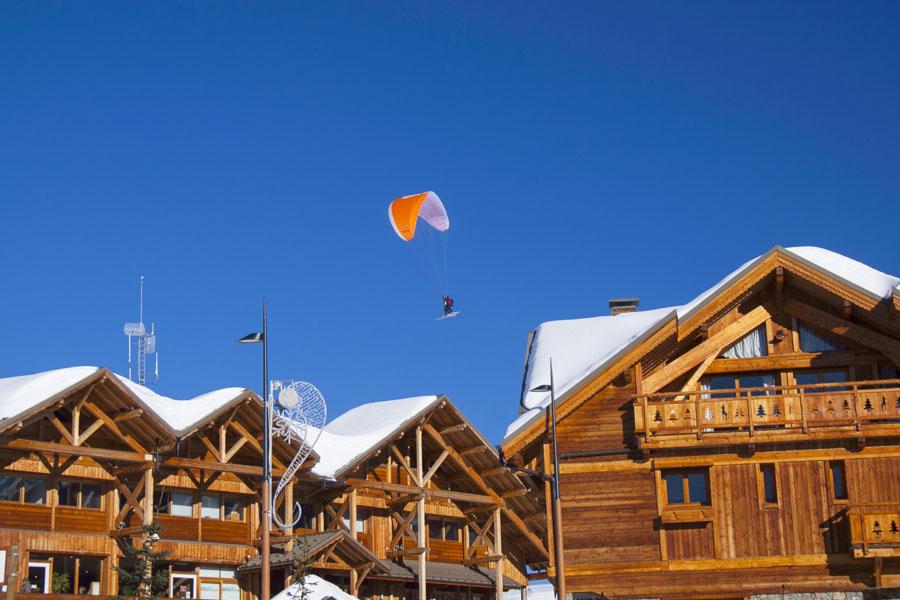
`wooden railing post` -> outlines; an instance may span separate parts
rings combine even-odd
[[[749,436],[753,437],[754,433],[754,427],[753,414],[754,412],[752,404],[752,394],[749,390],[746,394],[747,413],[749,428]]]
[[[696,434],[697,440],[701,439],[701,433],[702,429],[701,425],[700,402],[700,395],[696,393],[694,397],[695,399],[695,422],[697,427]]]
[[[804,388],[798,388],[798,393],[801,415],[801,420],[802,430],[804,434],[808,433],[807,414],[805,403],[805,397]]]
[[[858,385],[854,384],[852,387],[853,396],[852,407],[852,411],[854,422],[854,426],[858,432],[861,428],[858,415],[858,406],[859,394]]]

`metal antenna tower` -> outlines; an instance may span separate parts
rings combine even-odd
[[[159,379],[159,368],[158,355],[156,348],[155,323],[151,323],[151,329],[147,333],[143,320],[143,297],[144,277],[140,276],[139,322],[133,323],[125,323],[124,332],[128,339],[128,375],[129,379],[141,385],[146,385],[146,377],[147,373],[146,364],[148,355],[153,354],[155,362],[154,370],[155,384]],[[136,357],[133,362],[132,343],[134,337],[135,353]],[[136,378],[133,376],[136,370]]]

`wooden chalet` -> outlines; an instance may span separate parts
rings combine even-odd
[[[577,598],[603,594],[609,598],[745,598],[756,594],[849,591],[900,585],[900,280],[822,248],[776,248],[746,264],[686,306],[636,312],[636,302],[613,302],[614,316],[544,324],[530,335],[520,415],[501,446],[508,460],[539,472],[551,473],[548,397],[530,390],[550,381],[546,363],[552,355],[556,381],[564,568],[568,591]],[[535,496],[549,512],[549,483]],[[546,575],[556,576],[552,551]]]
[[[124,545],[142,543],[142,526],[157,521],[161,527],[157,549],[170,553],[161,567],[168,573],[170,596],[220,600],[251,600],[258,595],[262,440],[262,402],[251,390],[229,388],[184,401],[162,397],[103,368],[78,367],[0,380],[0,585],[21,591],[103,596],[118,594],[117,567],[122,566]],[[360,597],[486,599],[525,583],[525,555],[545,556],[543,512],[524,484],[501,465],[496,452],[445,397],[368,404],[348,412],[380,424],[380,428],[353,427],[336,433],[327,425],[318,447],[275,508],[285,522],[292,522],[296,505],[303,506],[298,529],[272,532],[273,555],[271,577],[273,595],[290,582],[290,563],[296,552],[313,559],[315,572]],[[276,482],[297,449],[277,440],[273,447]]]

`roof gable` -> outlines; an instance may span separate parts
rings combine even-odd
[[[644,345],[652,344],[651,338],[667,325],[674,326],[680,340],[713,315],[720,305],[749,288],[781,265],[790,270],[804,268],[850,292],[856,292],[853,301],[871,308],[886,299],[900,306],[900,278],[879,271],[860,262],[823,248],[808,246],[784,248],[777,245],[766,253],[747,262],[686,304],[669,308],[621,314],[614,317],[602,317],[545,323],[532,333],[523,381],[522,407],[526,409],[508,428],[503,443],[505,450],[512,452],[533,440],[542,430],[541,410],[549,405],[549,394],[534,394],[527,391],[538,385],[549,382],[549,356],[557,358],[553,373],[557,379],[557,405],[561,407],[588,384],[597,382],[602,388],[607,382],[597,380],[606,370],[615,368],[626,357],[631,356]],[[560,418],[575,407],[560,408]],[[568,362],[560,377],[559,365]],[[582,393],[575,405],[586,399]],[[643,319],[634,315],[647,315]]]

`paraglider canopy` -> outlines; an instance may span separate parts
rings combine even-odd
[[[405,241],[410,241],[414,238],[417,223],[420,218],[436,230],[443,232],[448,230],[450,226],[449,217],[443,204],[437,194],[431,191],[397,198],[389,206],[389,219],[396,234]]]

